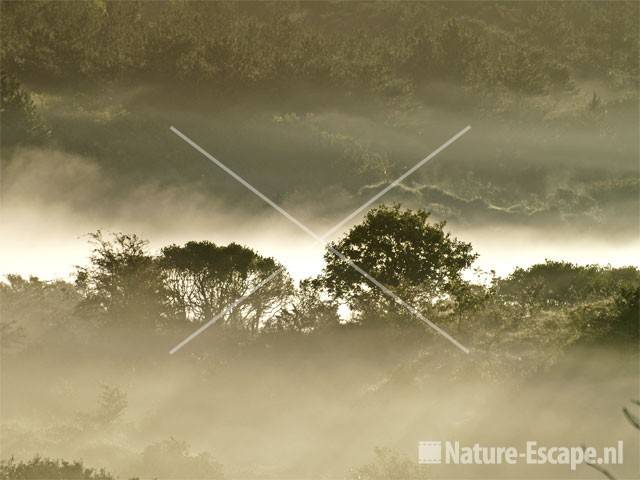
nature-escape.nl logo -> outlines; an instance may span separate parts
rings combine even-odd
[[[579,464],[614,465],[623,463],[623,441],[618,441],[616,446],[604,447],[600,455],[595,447],[557,446],[548,447],[539,445],[537,441],[527,441],[524,452],[513,446],[483,446],[477,443],[470,446],[463,446],[457,441],[421,441],[418,445],[418,462],[422,464],[483,465],[516,464],[520,462],[530,465],[550,464],[557,465],[568,465],[573,472]]]

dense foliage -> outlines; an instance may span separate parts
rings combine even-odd
[[[361,224],[356,226],[340,241],[331,244],[325,255],[326,266],[322,278],[323,284],[336,299],[345,300],[355,312],[377,314],[393,312],[392,317],[405,313],[403,308],[399,306],[372,281],[354,268],[355,264],[385,286],[394,290],[400,295],[411,299],[415,306],[425,306],[436,300],[453,294],[456,286],[462,283],[461,273],[470,267],[477,256],[472,251],[471,245],[450,237],[443,229],[445,223],[427,224],[429,213],[422,211],[401,210],[400,206],[391,207],[381,206],[368,212]]]
[[[128,322],[132,327],[134,322],[140,322],[148,329],[162,323],[165,312],[164,305],[166,301],[164,293],[165,286],[155,261],[145,250],[146,242],[135,235],[122,234],[114,236],[113,241],[104,238],[99,230],[90,236],[94,247],[89,267],[79,267],[76,278],[76,284],[83,297],[82,307],[87,314],[106,318],[111,324],[121,325]]]
[[[319,276],[302,281],[296,289],[285,269],[273,259],[236,244],[220,246],[208,241],[166,246],[156,257],[147,251],[146,242],[134,234],[114,234],[110,240],[98,232],[89,237],[94,246],[89,265],[78,267],[75,287],[62,281],[48,282],[11,275],[0,287],[4,314],[2,328],[4,345],[11,349],[44,336],[49,328],[66,328],[79,336],[73,325],[74,318],[93,328],[167,334],[189,330],[223,314],[218,323],[222,330],[230,329],[251,338],[272,332],[317,333],[346,326],[414,327],[423,324],[353,266],[362,269],[383,286],[441,325],[465,337],[479,349],[494,348],[499,341],[506,349],[519,348],[521,341],[552,343],[559,351],[575,343],[610,341],[629,343],[638,340],[638,300],[640,289],[640,272],[634,267],[617,268],[552,261],[516,270],[505,278],[489,277],[488,283],[464,279],[477,256],[470,245],[450,236],[442,223],[428,223],[428,212],[383,206],[369,210],[363,221],[327,248],[325,269]],[[348,315],[340,320],[339,305],[348,308]],[[243,301],[226,310],[235,301],[248,296]]]
[[[51,480],[114,480],[114,477],[102,469],[98,470],[85,467],[81,461],[69,462],[64,460],[36,457],[27,461],[17,461],[12,458],[6,461],[0,462],[0,478],[4,480],[40,480],[44,479]]]
[[[52,150],[80,156],[99,166],[103,191],[116,205],[127,200],[142,182],[187,189],[203,196],[237,200],[227,181],[190,156],[165,130],[177,122],[228,163],[253,173],[267,195],[296,201],[319,197],[330,184],[332,196],[344,194],[345,203],[367,186],[389,181],[407,169],[405,164],[473,120],[474,147],[440,165],[430,165],[427,179],[416,178],[417,186],[397,192],[398,200],[428,209],[439,219],[474,225],[489,223],[563,225],[588,231],[594,223],[631,235],[629,218],[637,217],[638,176],[637,165],[638,43],[639,4],[630,2],[112,2],[95,0],[76,5],[69,2],[2,2],[1,32],[2,93],[1,106],[3,170],[36,153],[14,149],[27,146],[47,146],[42,156],[49,159]],[[90,211],[94,198],[82,204]]]
[[[199,323],[204,323],[225,310],[229,304],[229,299],[238,299],[252,293],[246,301],[232,309],[219,320],[219,324],[229,324],[256,331],[266,322],[282,310],[287,299],[292,292],[291,280],[279,265],[271,258],[262,257],[252,250],[233,243],[226,246],[218,246],[210,242],[195,242],[191,241],[182,246],[172,245],[162,249],[162,254],[158,260],[168,291],[169,301],[184,319]]]
[[[33,77],[40,75],[55,79],[107,78],[141,76],[206,83],[215,88],[281,87],[296,82],[364,87],[392,96],[434,79],[453,80],[480,87],[503,88],[530,93],[540,93],[552,88],[568,88],[575,74],[601,75],[615,82],[638,81],[638,59],[634,52],[638,41],[637,22],[638,8],[634,2],[617,2],[613,5],[596,2],[460,3],[452,6],[444,2],[382,4],[377,2],[280,4],[276,2],[256,3],[210,2],[114,2],[97,0],[80,4],[52,2],[6,2],[3,6],[3,34],[2,61],[6,68]]]

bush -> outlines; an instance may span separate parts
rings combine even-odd
[[[189,447],[186,442],[179,441],[172,437],[171,438],[148,446],[143,452],[139,470],[143,475],[152,477],[185,478],[196,478],[219,479],[223,478],[222,466],[214,460],[205,452],[194,455],[189,452]]]
[[[38,456],[28,461],[17,461],[13,458],[0,462],[0,479],[5,480],[26,480],[28,479],[39,480],[45,479],[50,480],[62,479],[67,480],[115,480],[114,477],[103,469],[98,470],[91,468],[85,468],[81,461],[76,461],[70,462],[58,459],[43,458]]]
[[[351,477],[354,480],[427,480],[426,471],[415,462],[387,448],[375,448],[375,455],[376,457],[374,461],[355,470]]]

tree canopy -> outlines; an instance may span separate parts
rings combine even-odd
[[[120,326],[152,328],[162,326],[168,319],[165,299],[163,277],[154,259],[146,250],[147,242],[134,234],[113,234],[111,239],[105,238],[101,231],[89,235],[94,248],[90,258],[90,264],[85,267],[78,267],[76,274],[76,284],[83,297],[81,304],[81,310],[111,324]]]
[[[3,3],[1,60],[3,65],[32,77],[40,75],[50,78],[142,77],[213,83],[231,89],[241,87],[280,88],[292,80],[329,85],[358,86],[392,96],[434,79],[447,79],[487,88],[497,86],[522,92],[539,93],[552,89],[570,87],[573,74],[597,74],[615,81],[637,81],[638,10],[632,1],[604,5],[599,2],[523,2],[515,4],[500,2],[466,3],[431,2],[419,3],[342,2],[338,3],[306,2],[299,4],[272,2],[123,2],[98,0],[79,3],[35,1]]]
[[[171,245],[162,249],[159,264],[163,272],[171,304],[183,319],[200,323],[208,321],[228,307],[230,303],[253,292],[247,299],[221,318],[219,323],[244,328],[256,332],[264,323],[279,313],[285,306],[293,291],[291,279],[284,269],[272,258],[261,256],[253,250],[234,243],[222,247],[208,241],[190,241],[183,246]],[[276,277],[273,281],[265,282],[272,274]]]
[[[115,331],[126,326],[129,331],[165,333],[188,330],[224,313],[219,323],[250,339],[267,332],[295,332],[305,334],[334,330],[347,325],[392,325],[399,328],[418,320],[329,249],[325,254],[326,268],[316,277],[305,279],[295,286],[286,269],[274,259],[239,244],[218,245],[209,241],[191,241],[181,245],[167,245],[156,255],[148,251],[147,242],[134,234],[117,233],[107,237],[99,231],[88,236],[94,248],[86,266],[77,267],[75,286],[63,281],[48,282],[11,275],[0,286],[0,297],[5,318],[0,324],[4,347],[16,352],[40,338],[48,338],[52,330],[69,332],[69,336],[85,336],[95,324]],[[374,208],[341,239],[329,245],[438,324],[459,335],[473,331],[476,345],[500,343],[518,345],[525,339],[543,342],[552,328],[560,345],[606,340],[627,343],[638,338],[638,300],[640,296],[640,275],[635,267],[618,268],[553,261],[517,269],[506,278],[493,277],[490,285],[464,279],[463,274],[477,258],[470,244],[453,237],[445,231],[445,223],[429,223],[429,212],[384,205]],[[352,315],[339,315],[339,305],[348,305]],[[239,304],[227,312],[230,305],[242,299]]]
[[[428,224],[429,213],[423,210],[414,211],[402,208],[398,205],[391,207],[382,205],[369,211],[362,222],[351,229],[340,241],[331,243],[332,247],[384,285],[409,298],[411,302],[421,304],[453,293],[455,287],[461,280],[461,273],[469,267],[477,257],[470,244],[457,240],[444,231],[445,222]],[[396,310],[394,301],[387,298],[385,294],[344,260],[338,257],[328,250],[325,254],[326,266],[322,275],[323,282],[329,292],[337,298],[345,301],[356,311],[364,312],[371,309]]]

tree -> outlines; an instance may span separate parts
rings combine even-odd
[[[53,330],[56,338],[73,336],[79,331],[73,323],[74,311],[80,299],[72,284],[61,280],[49,281],[42,281],[36,277],[24,278],[18,275],[6,275],[6,282],[0,282],[0,345],[4,348],[12,348],[44,340],[50,344]]]
[[[468,32],[454,19],[450,19],[444,26],[438,37],[437,48],[437,63],[441,73],[446,78],[453,81],[460,82],[464,81],[469,72],[470,64],[470,59],[477,57],[475,48],[477,40],[473,35]]]
[[[163,271],[170,302],[184,319],[200,323],[206,322],[225,309],[233,302],[248,294],[275,272],[275,278],[261,286],[244,301],[222,317],[218,323],[246,328],[255,333],[263,326],[264,322],[281,312],[291,295],[293,289],[291,279],[284,269],[272,258],[264,257],[250,249],[234,243],[222,247],[208,241],[191,241],[182,246],[173,245],[163,248],[159,262]]]
[[[569,262],[548,260],[544,263],[533,265],[527,268],[517,268],[507,277],[496,282],[497,290],[502,297],[509,301],[528,308],[548,308],[573,305],[583,302],[597,300],[612,296],[621,289],[627,287],[632,289],[640,287],[640,272],[634,267],[613,268],[596,265],[581,266]]]
[[[433,300],[451,295],[462,281],[461,272],[470,266],[477,257],[472,251],[471,245],[457,240],[444,231],[445,222],[433,224],[426,223],[430,214],[423,210],[413,211],[395,206],[383,206],[370,210],[362,223],[352,228],[344,238],[331,246],[383,284],[415,304],[427,304]],[[387,298],[383,292],[344,261],[328,250],[325,254],[326,266],[322,274],[322,281],[329,292],[337,299],[346,301],[355,312],[376,310],[380,312],[401,311],[394,301]]]
[[[640,287],[625,285],[609,297],[605,297],[599,300],[584,302],[570,309],[569,313],[575,332],[576,342],[597,344],[602,345],[608,343],[628,344],[637,347],[640,336]]]
[[[0,75],[0,125],[2,133],[0,137],[2,147],[14,146],[18,144],[27,144],[38,143],[44,140],[50,133],[39,115],[29,92],[22,87],[16,78],[3,72]]]
[[[80,306],[83,311],[94,314],[113,325],[133,327],[156,328],[165,325],[170,318],[170,312],[167,308],[166,295],[162,277],[162,273],[153,257],[146,252],[147,241],[141,239],[135,234],[114,233],[111,240],[105,239],[100,231],[89,235],[94,246],[89,267],[77,267],[76,284],[83,297]]]
[[[115,480],[115,478],[103,469],[98,470],[91,468],[85,467],[81,461],[76,461],[70,462],[63,460],[37,456],[32,459],[25,461],[17,461],[12,457],[5,461],[0,461],[0,479],[22,480],[42,478],[50,479],[71,480]]]
[[[317,331],[337,326],[340,322],[337,303],[332,299],[323,297],[321,282],[316,279],[307,278],[301,281],[299,286],[296,290],[290,306],[266,325],[269,329],[279,331],[286,330],[304,332]]]

